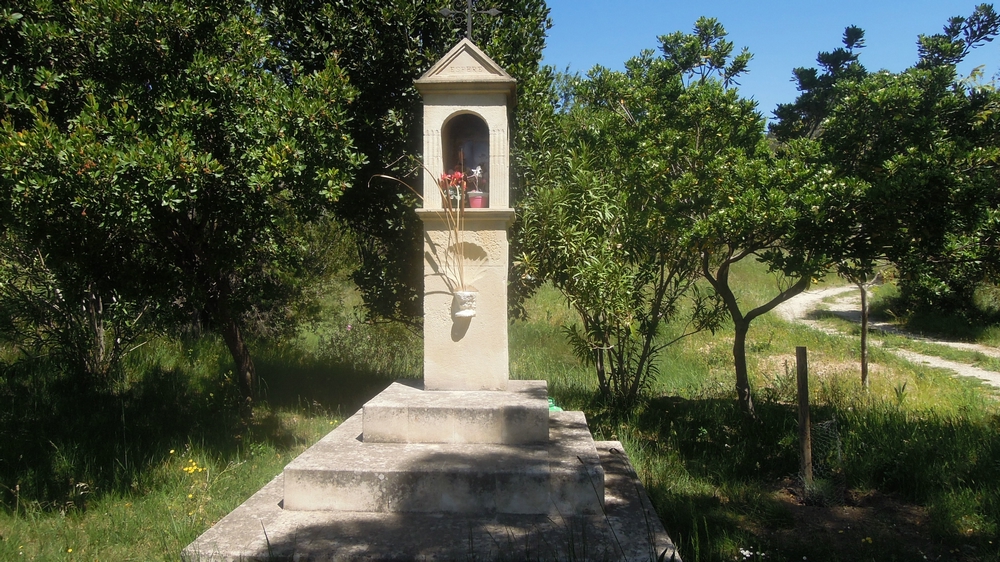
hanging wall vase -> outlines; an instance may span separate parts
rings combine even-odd
[[[470,318],[476,316],[476,303],[478,292],[474,291],[455,291],[453,295],[452,310],[452,314],[453,318]]]

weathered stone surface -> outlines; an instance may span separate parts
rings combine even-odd
[[[508,242],[506,229],[514,213],[509,209],[466,209],[462,229],[458,234],[451,230],[443,212],[439,210],[418,209],[417,214],[423,220],[424,236],[424,382],[426,390],[506,390],[509,376],[507,301]],[[476,316],[469,318],[453,318],[452,311],[454,292],[461,289],[478,292]],[[459,250],[464,256],[459,260]]]
[[[471,90],[477,92],[493,91],[513,95],[516,81],[501,67],[493,61],[468,38],[462,40],[428,70],[416,81],[416,85],[423,95],[431,91],[442,91],[450,93],[463,89],[462,86],[468,84],[482,84],[482,86]]]
[[[356,414],[286,466],[284,482],[284,508],[288,510],[324,511],[331,510],[380,512],[434,512],[482,514],[505,513],[534,514],[557,513],[599,513],[603,490],[603,474],[582,412],[557,412],[550,415],[549,442],[535,445],[410,443],[370,443],[363,441],[361,413]]]
[[[363,406],[363,438],[366,443],[458,443],[537,444],[548,442],[549,415],[546,381],[509,381],[507,391],[424,391],[419,383],[395,383]]]
[[[462,40],[415,83],[423,98],[424,146],[423,202],[418,214],[424,225],[424,380],[427,390],[505,390],[509,376],[507,305],[508,227],[515,216],[509,200],[509,112],[514,100],[515,80],[467,39]],[[446,211],[438,185],[443,172],[468,172],[474,167],[479,168],[488,191],[489,207],[463,210],[460,225],[454,213]],[[476,292],[476,312],[472,317],[453,317],[453,300],[457,293]]]
[[[509,197],[509,114],[515,91],[515,80],[469,41],[464,39],[415,83],[424,99],[424,207],[418,210],[424,229],[424,389],[394,385],[289,464],[279,476],[184,550],[185,560],[673,560],[673,549],[618,443],[594,443],[583,412],[548,412],[544,381],[509,381],[507,314],[508,229],[514,216]],[[458,189],[488,189],[488,207],[465,210],[460,225],[442,203],[461,200]],[[463,185],[455,175],[448,179],[453,192],[435,188],[445,170],[467,174]]]
[[[550,501],[558,514],[601,514],[605,493],[605,474],[583,412],[569,411],[566,412],[550,412],[550,434],[551,438],[548,449],[549,460]]]
[[[283,477],[279,476],[191,544],[182,552],[182,559],[189,562],[217,562],[266,560],[331,561],[500,560],[630,561],[681,560],[660,522],[619,443],[615,442],[596,442],[606,481],[606,514],[571,517],[540,515],[504,515],[338,512],[290,511],[281,508]]]

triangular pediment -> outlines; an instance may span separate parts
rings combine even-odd
[[[503,83],[512,84],[516,82],[508,73],[472,43],[468,38],[463,39],[416,81],[417,86],[423,85],[452,83],[457,84],[482,83]]]

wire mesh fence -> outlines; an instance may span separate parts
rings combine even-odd
[[[803,482],[807,502],[822,505],[839,505],[844,503],[846,497],[847,487],[846,477],[843,466],[843,457],[841,437],[837,420],[834,418],[829,420],[811,424],[812,460],[812,468],[813,476],[811,484],[805,481],[804,475],[800,475]]]

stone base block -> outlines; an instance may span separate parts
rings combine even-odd
[[[513,380],[508,382],[507,391],[426,391],[417,383],[395,383],[363,406],[363,438],[366,443],[463,443],[516,444],[543,444],[549,442],[547,387],[545,381],[525,381]]]

